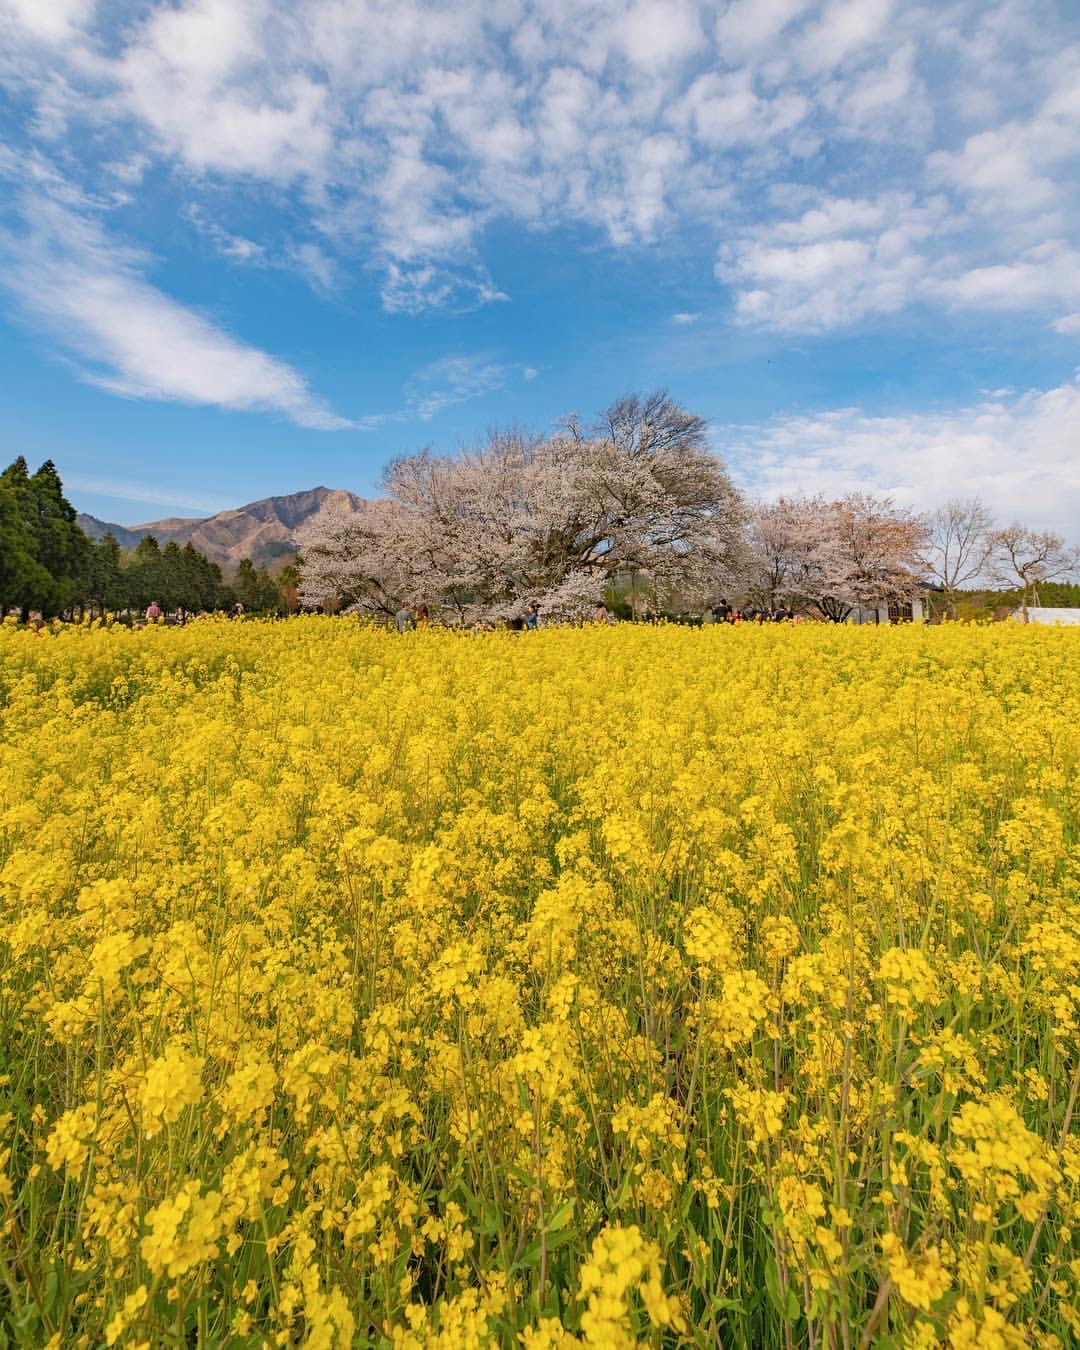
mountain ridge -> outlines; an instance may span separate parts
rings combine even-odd
[[[295,534],[299,528],[328,510],[343,506],[359,511],[365,500],[348,491],[319,486],[302,492],[267,497],[205,517],[169,517],[132,526],[124,526],[102,520],[87,513],[78,513],[78,524],[94,540],[110,532],[122,548],[133,550],[145,536],[152,534],[162,546],[173,541],[182,547],[189,542],[200,552],[219,564],[232,566],[249,557],[256,566],[265,566],[296,554]]]

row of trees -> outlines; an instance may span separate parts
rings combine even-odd
[[[1080,549],[1070,545],[1054,532],[1034,530],[1017,522],[1000,527],[979,498],[952,499],[925,518],[926,538],[918,562],[944,595],[951,615],[955,616],[958,597],[964,589],[982,583],[996,584],[1019,591],[1025,619],[1029,603],[1039,604],[1041,588],[1054,581],[1080,574]]]
[[[491,434],[483,445],[453,458],[425,453],[394,460],[383,477],[384,497],[315,521],[301,536],[301,601],[307,605],[391,614],[405,601],[449,612],[459,619],[513,617],[534,601],[548,618],[578,617],[598,601],[615,580],[629,578],[633,607],[703,604],[723,593],[744,595],[762,608],[791,607],[841,622],[857,607],[905,606],[933,587],[953,614],[959,590],[983,579],[1019,587],[1025,611],[1041,584],[1077,571],[1080,556],[1057,536],[1016,525],[999,528],[979,501],[953,501],[929,516],[916,515],[883,498],[853,492],[831,502],[821,497],[786,497],[771,503],[750,503],[736,490],[719,459],[707,450],[705,422],[659,394],[623,398],[588,428],[571,418],[548,440],[512,433]]]
[[[890,500],[854,493],[832,502],[819,497],[785,498],[751,507],[748,534],[748,590],[759,603],[805,606],[814,609],[824,618],[841,621],[857,606],[906,605],[929,588],[940,595],[946,616],[956,618],[958,598],[970,586],[994,584],[1017,590],[1025,619],[1030,602],[1038,604],[1040,586],[1080,571],[1080,552],[1053,532],[1033,530],[1018,523],[999,527],[979,498],[953,499],[929,514],[918,515],[896,508]]]
[[[61,479],[50,460],[31,476],[24,457],[17,458],[0,476],[0,614],[16,609],[26,618],[32,611],[47,617],[85,611],[142,611],[154,600],[169,611],[180,607],[190,611],[228,609],[239,600],[248,612],[280,612],[296,607],[297,568],[288,568],[276,579],[244,559],[233,578],[225,580],[220,567],[188,543],[182,548],[171,540],[162,549],[154,536],[144,536],[133,552],[125,553],[111,534],[93,542],[78,525],[77,514],[64,495]]]
[[[161,547],[153,535],[144,536],[132,552],[126,556],[110,533],[92,545],[88,580],[79,593],[78,606],[106,611],[143,610],[154,600],[167,611],[182,608],[189,612],[227,610],[238,601],[250,612],[281,612],[290,607],[283,587],[295,581],[295,568],[280,581],[246,559],[241,562],[233,579],[225,581],[220,566],[195,549],[190,541],[181,548],[174,540]]]
[[[745,596],[761,607],[796,608],[841,622],[857,607],[905,606],[933,586],[953,615],[960,591],[981,581],[1016,587],[1023,609],[1039,599],[1039,586],[1080,571],[1080,554],[1052,533],[996,524],[979,500],[953,501],[926,517],[898,508],[888,499],[855,492],[830,502],[820,497],[786,497],[772,503],[750,503],[736,490],[720,460],[707,449],[705,422],[660,393],[622,398],[590,427],[570,418],[547,440],[517,432],[491,434],[482,446],[455,457],[423,453],[394,460],[384,474],[385,497],[319,516],[298,539],[304,560],[275,579],[245,560],[232,580],[196,549],[147,537],[127,556],[110,535],[93,544],[81,530],[51,461],[31,476],[21,456],[0,475],[0,606],[51,615],[83,609],[140,610],[155,600],[167,609],[215,610],[241,602],[249,612],[283,612],[300,605],[393,614],[405,601],[450,613],[460,619],[514,617],[535,601],[547,619],[573,618],[587,612],[617,580],[629,583],[632,610],[699,605],[726,593]]]

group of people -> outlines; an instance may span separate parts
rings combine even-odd
[[[747,623],[798,622],[800,617],[793,609],[782,607],[763,609],[748,604],[741,607],[734,607],[725,599],[721,599],[709,612],[707,621],[734,624]]]
[[[734,606],[726,599],[722,598],[704,614],[705,623],[726,623],[730,624],[800,622],[800,615],[792,608],[780,607],[762,609],[752,605]],[[541,624],[539,608],[537,602],[530,602],[523,614],[494,622],[490,619],[478,618],[470,625],[472,632],[492,631],[499,627],[517,631],[536,630]],[[403,633],[431,625],[431,618],[427,605],[415,607],[405,602],[393,617],[397,633]],[[593,623],[603,625],[611,624],[617,621],[601,600],[596,604],[591,617]]]
[[[512,617],[500,625],[478,617],[471,626],[473,631],[493,631],[497,626],[504,626],[514,631],[535,630],[540,626],[539,606],[533,601],[527,607],[523,615]],[[431,622],[430,612],[426,604],[414,608],[406,601],[395,614],[394,621],[397,632],[402,633],[429,626]]]
[[[165,612],[155,599],[145,610],[144,616],[146,623],[158,623],[164,620],[175,626],[184,626],[191,618],[204,616],[207,612],[202,610],[198,616],[181,606],[177,606],[176,610],[170,615]],[[245,612],[244,605],[237,600],[229,610],[229,619],[243,619]]]
[[[529,602],[523,614],[512,616],[497,623],[488,619],[478,618],[471,625],[472,632],[493,631],[501,626],[515,632],[537,630],[541,625],[540,611],[537,602]],[[414,608],[406,601],[395,614],[394,621],[397,632],[402,633],[429,626],[431,622],[429,610],[423,605]],[[591,620],[598,624],[610,624],[616,622],[603,602],[597,602]]]
[[[705,622],[738,624],[742,623],[799,622],[799,615],[789,608],[760,609],[751,605],[736,607],[722,599],[705,614]],[[490,620],[478,618],[471,624],[472,631],[491,631],[500,626],[515,631],[535,630],[542,625],[537,602],[530,602],[523,613],[495,623]],[[429,626],[432,621],[427,605],[413,606],[406,601],[393,616],[397,632],[402,633]],[[145,622],[156,623],[166,620],[177,626],[184,626],[193,615],[180,607],[169,617],[155,600],[145,610]],[[615,618],[601,600],[596,604],[592,616],[592,623],[603,625],[615,623]],[[228,612],[231,619],[244,618],[244,606],[237,601]]]

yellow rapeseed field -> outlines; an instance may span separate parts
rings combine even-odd
[[[674,1346],[1071,1346],[1080,1338],[1080,632],[1026,628],[632,627],[470,635],[433,631],[397,636],[336,618],[268,624],[202,621],[187,628],[0,630],[0,1344],[67,1346]]]

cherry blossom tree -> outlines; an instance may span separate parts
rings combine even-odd
[[[356,511],[345,506],[329,507],[296,535],[300,554],[299,600],[304,607],[335,610],[342,604],[351,604],[364,611],[392,615],[406,598],[421,601],[430,598],[429,572],[414,518],[396,501],[385,499],[366,500]]]
[[[704,593],[731,571],[742,531],[745,509],[721,462],[706,449],[704,423],[659,394],[619,400],[594,427],[584,428],[572,418],[552,437],[540,440],[517,432],[490,434],[485,443],[458,456],[410,455],[390,463],[383,477],[387,498],[369,504],[355,516],[319,520],[299,542],[304,560],[302,595],[306,603],[326,604],[336,594],[367,610],[390,612],[406,599],[446,608],[463,621],[519,615],[533,601],[552,618],[587,614],[614,575],[646,572],[657,595]]]
[[[822,618],[842,623],[857,606],[875,607],[886,604],[911,602],[920,592],[919,557],[927,529],[919,518],[893,505],[892,500],[861,493],[850,493],[832,502],[819,498],[786,498],[754,507],[748,537],[749,568],[747,575],[750,592],[770,604],[784,603],[816,611]]]
[[[828,504],[820,497],[808,498],[783,497],[774,502],[757,503],[751,510],[747,534],[746,587],[753,602],[771,608],[790,605],[801,608],[812,602],[823,577],[837,571],[836,544],[832,531]]]

